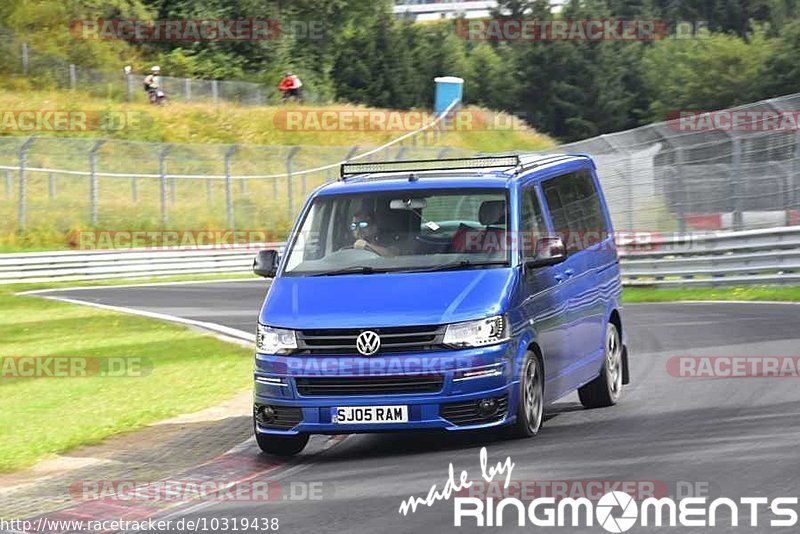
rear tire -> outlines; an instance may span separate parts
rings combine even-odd
[[[618,402],[622,391],[623,379],[623,351],[619,333],[616,326],[610,322],[607,326],[604,347],[604,357],[602,370],[599,376],[578,390],[579,397],[583,406],[587,408],[596,408],[612,406]]]
[[[255,436],[258,445],[262,452],[273,455],[282,456],[292,456],[302,451],[305,447],[309,440],[309,434],[301,434],[293,436],[286,436],[270,434],[263,434],[256,431]]]
[[[519,383],[519,398],[517,410],[517,419],[515,423],[509,430],[512,437],[526,438],[536,435],[541,428],[543,422],[544,404],[544,381],[543,366],[537,355],[532,352],[527,352],[522,367]]]

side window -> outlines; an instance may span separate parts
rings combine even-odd
[[[555,232],[563,238],[568,252],[575,252],[583,249],[604,239],[608,232],[604,214],[598,193],[591,175],[587,169],[566,174],[543,182],[542,187]]]
[[[522,247],[525,257],[532,257],[534,254],[536,242],[538,238],[546,235],[547,230],[539,200],[534,186],[528,186],[522,189],[521,200],[521,217],[520,226],[522,233]]]

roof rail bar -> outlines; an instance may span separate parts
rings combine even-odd
[[[509,155],[507,156],[486,156],[470,158],[462,158],[427,160],[418,160],[394,162],[356,163],[345,163],[341,165],[340,176],[342,180],[355,175],[386,173],[394,173],[426,171],[497,168],[517,168],[520,164],[520,159],[518,155]]]
[[[527,162],[522,162],[518,168],[516,172],[521,172],[525,171],[547,164],[557,161],[565,159],[570,159],[576,156],[575,155],[569,154],[556,154],[549,156],[545,156],[539,159]],[[578,156],[587,157],[587,156],[582,154]]]

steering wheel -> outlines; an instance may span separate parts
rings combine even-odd
[[[351,245],[349,246],[342,247],[337,251],[350,250],[364,250],[370,252],[371,252],[376,255],[381,256],[380,253],[379,253],[368,244],[363,248],[361,249],[355,249],[355,247]]]

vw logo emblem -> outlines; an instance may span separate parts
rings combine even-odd
[[[372,331],[364,331],[357,336],[356,343],[356,347],[360,354],[364,356],[369,356],[374,354],[379,350],[381,342],[378,334]]]

